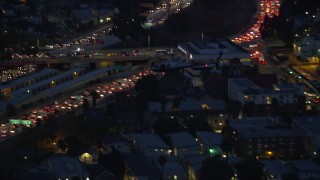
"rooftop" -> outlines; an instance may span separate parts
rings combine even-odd
[[[204,141],[205,144],[211,145],[216,144],[220,144],[223,138],[224,137],[220,134],[214,133],[216,132],[202,131],[197,131],[196,133],[197,137],[203,141]]]
[[[307,160],[296,160],[294,161],[290,161],[289,163],[295,170],[300,171],[313,171],[313,172],[315,171],[320,172],[320,165],[314,162],[315,161]]]
[[[140,153],[133,153],[129,154],[122,154],[125,161],[129,169],[133,175],[141,177],[149,177],[151,180],[152,178],[153,177],[160,177],[161,175],[161,171],[158,167],[151,163],[151,162],[144,154]]]
[[[235,132],[240,134],[242,136],[248,138],[269,137],[276,137],[274,136],[283,137],[303,136],[303,133],[297,130],[293,129],[285,123],[273,118],[266,117],[264,118],[248,118],[240,120],[237,119],[229,120],[229,125]]]
[[[188,132],[184,131],[183,132],[171,133],[170,132],[169,136],[171,140],[172,145],[176,148],[180,148],[192,146],[199,146],[199,144],[197,142]]]
[[[158,135],[150,134],[146,134],[136,133],[132,135],[135,140],[141,145],[145,147],[152,148],[169,148],[169,147]]]

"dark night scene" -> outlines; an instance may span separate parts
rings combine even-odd
[[[320,180],[320,0],[0,0],[0,180]]]

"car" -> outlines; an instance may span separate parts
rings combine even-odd
[[[84,58],[91,58],[91,55],[86,54],[85,56],[84,54]]]
[[[135,50],[130,54],[134,56],[139,55],[144,55],[139,51],[141,50],[137,49]]]
[[[106,55],[108,56],[116,56],[117,54],[113,52],[111,52]]]
[[[130,54],[126,52],[122,52],[120,53],[124,56],[130,56]]]

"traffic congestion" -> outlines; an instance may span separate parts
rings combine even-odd
[[[110,96],[117,92],[121,92],[130,90],[134,87],[136,82],[144,76],[152,74],[157,75],[160,77],[164,75],[164,73],[156,73],[150,70],[146,70],[137,74],[132,75],[129,77],[114,80],[110,83],[103,84],[96,87],[92,89],[85,90],[80,93],[75,95],[69,96],[60,100],[55,101],[50,104],[48,104],[36,109],[34,109],[28,112],[12,119],[5,123],[1,123],[0,129],[1,133],[1,141],[9,137],[21,132],[27,128],[35,127],[39,123],[43,123],[43,122],[53,118],[58,118],[69,112],[80,113],[81,108],[85,101],[91,102],[91,94],[94,90],[97,94],[97,103]],[[127,95],[130,96],[130,94]]]
[[[259,4],[259,8],[258,13],[257,20],[245,33],[233,38],[232,41],[238,44],[241,43],[247,42],[251,42],[252,40],[260,38],[261,36],[259,28],[260,28],[261,24],[263,24],[265,16],[267,15],[268,16],[271,18],[274,16],[278,16],[279,12],[280,5],[280,1],[278,0],[261,0],[261,1]]]

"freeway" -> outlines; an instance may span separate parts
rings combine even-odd
[[[30,58],[18,58],[8,61],[0,62],[0,66],[4,67],[5,66],[21,66],[31,64],[35,65],[36,64],[55,64],[72,63],[102,62],[106,61],[111,62],[125,62],[144,61],[148,60],[152,58],[156,58],[157,56],[156,52],[145,49],[125,49],[123,50],[110,50],[84,51],[79,54],[81,55],[77,55],[67,56],[66,54],[62,54],[58,56],[45,56]]]

